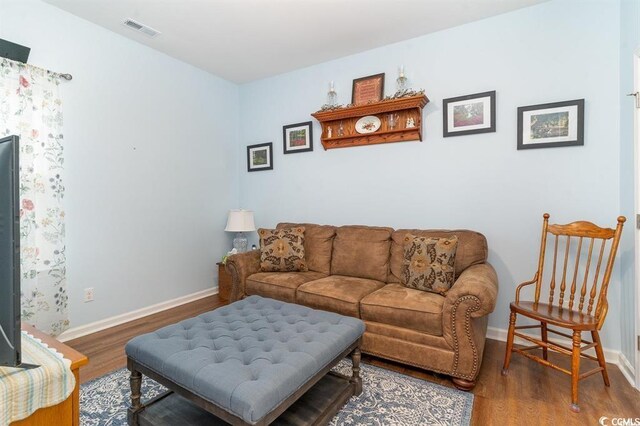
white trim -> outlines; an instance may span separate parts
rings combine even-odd
[[[621,351],[619,357],[619,362],[617,365],[620,370],[625,377],[633,386],[634,384],[635,370],[632,364]]]
[[[630,371],[635,371],[639,373],[635,378],[635,387],[640,390],[640,347],[638,347],[638,341],[640,334],[640,315],[638,315],[640,308],[640,231],[636,225],[636,218],[633,216],[632,225],[634,229],[635,257],[634,261],[635,271],[634,275],[635,283],[635,314],[636,320],[634,337],[631,343],[635,357],[635,369],[630,367]],[[638,193],[640,186],[640,150],[637,148],[640,147],[640,111],[634,107],[634,120],[633,118],[634,131],[633,135],[634,139],[634,215],[640,212],[640,197]],[[637,47],[634,52],[633,59],[633,83],[634,93],[640,91],[640,47]],[[631,363],[624,357],[627,365],[633,367],[632,360]]]
[[[616,365],[632,386],[635,387],[635,378],[634,369],[624,355],[618,350],[603,348],[605,359],[608,363]],[[506,342],[508,330],[494,327],[488,327],[486,337],[490,339]],[[531,343],[517,337],[513,340],[515,344],[529,344]],[[556,343],[561,342],[559,339],[550,339],[548,340]]]
[[[64,342],[113,327],[119,325],[153,314],[214,295],[218,293],[218,286],[214,287],[183,296],[170,300],[125,313],[84,325],[68,329],[57,338],[58,341]]]

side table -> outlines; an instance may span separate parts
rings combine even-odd
[[[218,285],[219,297],[225,301],[229,301],[230,296],[231,292],[232,280],[231,275],[226,271],[225,266],[222,262],[218,262]]]
[[[22,322],[22,329],[51,347],[55,349],[67,359],[71,360],[71,370],[75,377],[76,385],[71,395],[64,401],[56,405],[39,409],[26,419],[11,423],[11,426],[40,426],[57,425],[80,426],[80,406],[79,402],[80,386],[80,381],[79,372],[80,368],[88,363],[88,358],[75,350],[38,330],[33,326]]]

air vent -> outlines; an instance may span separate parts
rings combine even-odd
[[[154,37],[160,34],[160,32],[148,26],[138,22],[132,19],[127,19],[122,23],[126,26],[138,32],[144,33],[146,36]]]

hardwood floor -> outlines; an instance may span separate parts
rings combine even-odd
[[[570,378],[562,373],[542,366],[516,354],[512,358],[509,375],[505,378],[500,374],[506,343],[487,339],[482,367],[477,386],[473,391],[475,397],[472,418],[472,425],[597,425],[599,417],[618,418],[640,418],[640,392],[632,387],[615,365],[607,364],[612,387],[605,387],[600,375],[595,375],[580,382],[580,399],[581,413],[574,413],[569,410],[570,398]],[[127,341],[136,336],[216,308],[227,303],[216,296],[212,296],[90,335],[66,342],[70,346],[88,356],[91,362],[81,370],[81,383],[115,370],[126,366],[124,347]],[[453,387],[448,377],[366,356],[362,360],[368,363],[441,384],[448,387]],[[555,363],[568,362],[558,355],[550,354]]]
[[[126,359],[124,347],[128,341],[134,337],[180,321],[212,310],[227,303],[216,295],[208,297],[139,319],[95,333],[65,342],[69,346],[75,349],[89,357],[89,364],[81,369],[80,374],[81,383],[88,381],[120,368],[126,367]]]

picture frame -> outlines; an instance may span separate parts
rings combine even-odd
[[[304,122],[283,126],[283,150],[284,154],[289,154],[313,151],[313,144],[312,121]]]
[[[258,144],[247,146],[247,162],[248,172],[271,170],[273,169],[273,145],[270,141],[269,143]]]
[[[384,87],[385,73],[381,73],[359,78],[353,80],[352,89],[352,97],[351,104],[356,105],[361,105],[373,102],[377,102],[382,100],[384,96]]]
[[[544,148],[574,146],[584,146],[584,98],[574,100],[518,107],[517,144],[517,150]]]
[[[466,135],[496,132],[496,90],[443,99],[443,137],[461,136]]]

